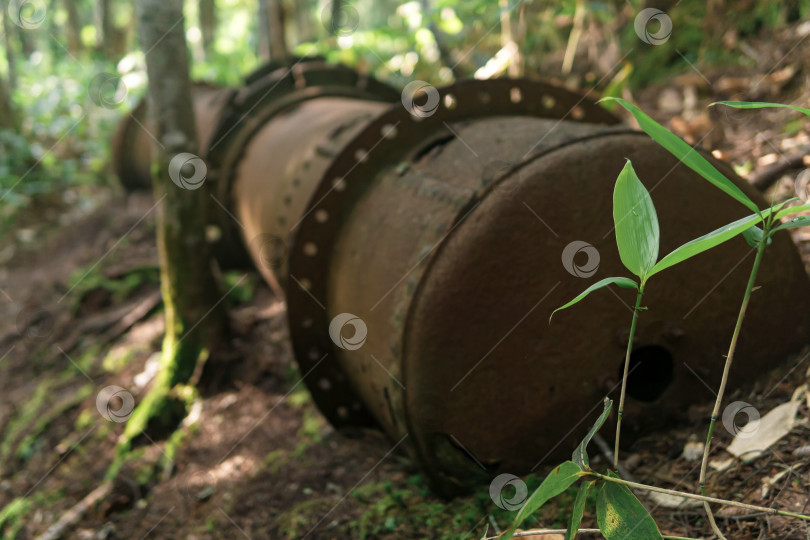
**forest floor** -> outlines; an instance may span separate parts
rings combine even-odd
[[[126,466],[110,494],[93,507],[66,536],[75,539],[136,538],[479,538],[486,523],[505,526],[509,514],[494,507],[485,486],[474,495],[447,502],[431,494],[424,479],[402,454],[388,454],[392,445],[378,432],[337,433],[319,415],[299,377],[290,349],[283,303],[250,271],[227,298],[233,330],[231,358],[210,360],[200,384],[201,396],[186,423],[171,437],[158,433],[139,441],[136,459]],[[163,331],[151,195],[99,191],[93,207],[70,211],[62,205],[38,208],[22,218],[15,235],[0,240],[0,509],[0,536],[34,539],[101,483],[123,425],[103,419],[95,404],[99,389],[113,384],[128,389],[138,400],[154,374]],[[786,110],[738,113],[704,108],[717,99],[756,99],[792,102],[810,90],[810,39],[778,63],[780,36],[764,36],[756,69],[711,68],[700,72],[687,67],[683,76],[634,96],[644,109],[691,141],[716,149],[744,174],[756,174],[810,143],[807,128]],[[748,503],[807,513],[810,500],[809,408],[802,404],[798,425],[759,459],[746,464],[735,460],[727,472],[710,474],[710,490]],[[688,414],[692,420],[635,442],[624,455],[631,473],[639,481],[695,492],[699,462],[682,457],[685,445],[704,435],[713,397],[707,392]],[[727,399],[748,401],[764,412],[790,399],[796,388],[808,382],[809,352],[774,360],[774,370]],[[720,524],[733,539],[810,538],[810,527],[796,520],[726,509],[717,513]],[[669,508],[648,503],[664,534],[708,538],[709,531],[700,507]],[[538,513],[532,526],[563,527],[572,496],[564,496]],[[780,178],[774,188],[780,198],[794,192],[795,171]],[[793,235],[810,270],[810,233],[800,230]],[[718,432],[713,457],[724,460],[730,435]],[[232,285],[244,274],[228,273],[222,278]],[[587,512],[582,526],[595,526],[595,517]]]

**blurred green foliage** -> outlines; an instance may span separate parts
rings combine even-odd
[[[558,0],[554,2],[530,2],[526,0],[344,0],[337,24],[332,23],[332,5],[327,0],[284,0],[286,43],[291,55],[320,55],[370,73],[394,85],[402,86],[415,78],[442,85],[459,76],[503,75],[504,69],[493,59],[505,47],[502,14],[508,14],[513,38],[522,56],[522,70],[527,76],[563,79],[570,84],[595,88],[602,94],[619,95],[624,88],[635,89],[691,69],[689,65],[749,65],[754,61],[727,43],[810,16],[810,0],[771,2],[751,0],[721,0],[712,4],[715,14],[704,0],[683,0],[679,2]],[[46,205],[73,205],[88,201],[99,186],[118,189],[110,167],[110,142],[117,122],[145,93],[146,76],[143,55],[138,49],[132,1],[109,0],[111,29],[105,41],[99,24],[99,0],[77,0],[73,2],[47,2],[45,17],[40,27],[24,30],[6,21],[10,30],[0,41],[0,82],[16,81],[11,100],[18,117],[18,127],[0,130],[0,234],[13,225],[20,209]],[[268,57],[260,53],[259,0],[215,0],[215,32],[210,45],[205,47],[199,0],[185,0],[185,24],[193,78],[235,87]],[[635,16],[648,5],[660,8],[671,18],[673,30],[665,46],[652,46],[638,39],[633,24]],[[577,9],[584,10],[583,20],[592,53],[575,56],[573,73],[563,77],[559,67],[573,28]],[[103,107],[94,102],[94,78],[103,72],[121,78],[108,81],[103,90],[116,98]],[[72,25],[68,5],[74,6],[76,23]]]

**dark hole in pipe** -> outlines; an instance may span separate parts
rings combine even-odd
[[[671,354],[666,348],[656,345],[650,345],[638,348],[631,353],[626,391],[628,396],[643,402],[653,402],[660,397],[673,381],[674,377],[674,360]],[[621,380],[623,369],[623,361],[619,367],[619,380]]]

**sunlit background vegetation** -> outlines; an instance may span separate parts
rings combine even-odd
[[[615,2],[568,0],[553,2],[426,0],[401,3],[393,0],[362,0],[341,5],[336,21],[332,23],[334,5],[323,1],[282,2],[285,51],[291,55],[322,55],[331,61],[342,62],[399,86],[415,78],[442,85],[460,77],[490,78],[508,74],[556,78],[573,87],[594,87],[602,93],[617,95],[683,70],[686,62],[743,66],[753,61],[727,43],[771,25],[775,27],[810,14],[810,0],[791,2],[724,2],[739,5],[739,9],[727,9],[721,21],[711,19],[704,0],[683,0],[669,12],[675,28],[668,47],[643,47],[633,32],[632,18],[641,6],[641,1]],[[146,80],[143,54],[138,47],[132,2],[123,0],[53,0],[39,3],[46,11],[42,25],[33,29],[21,29],[5,17],[0,62],[0,79],[8,90],[13,117],[0,123],[0,187],[2,194],[0,227],[7,232],[19,211],[35,202],[44,206],[91,205],[93,188],[117,189],[109,167],[109,144],[115,121],[144,95]],[[258,24],[265,0],[187,0],[185,28],[192,58],[192,78],[225,85],[237,85],[247,73],[269,59],[268,30]],[[102,88],[119,107],[96,106],[87,90],[100,72],[120,76]],[[587,56],[574,57],[571,40],[588,44]],[[23,8],[35,10],[37,1]]]

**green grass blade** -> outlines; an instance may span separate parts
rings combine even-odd
[[[606,97],[599,101],[609,100],[618,102],[633,115],[640,126],[650,137],[671,153],[684,164],[730,196],[756,213],[759,210],[755,203],[742,192],[732,181],[727,178],[697,151],[684,141],[656,122],[633,104],[620,98]]]
[[[783,104],[766,102],[755,102],[733,101],[720,101],[709,104],[711,105],[708,106],[721,105],[742,109],[755,109],[776,107],[793,109],[806,115],[810,116],[810,109],[801,107]]]
[[[810,211],[810,204],[801,205],[785,208],[778,211],[775,216],[775,219],[780,219],[783,217],[793,214],[805,211]]]
[[[806,226],[810,226],[810,216],[799,216],[789,221],[784,223],[773,229],[775,231],[792,228],[797,228]]]
[[[613,195],[613,214],[616,240],[621,260],[627,269],[644,281],[647,274],[654,266],[658,257],[660,233],[656,211],[649,193],[639,179],[629,159],[617,178]]]
[[[481,540],[487,540],[488,536],[488,534],[489,524],[487,524],[483,533],[480,539]]]
[[[612,482],[604,482],[599,489],[597,496],[597,521],[602,534],[607,540],[626,540],[637,539],[652,540],[663,539],[657,525],[649,513],[630,490],[627,486]]]
[[[564,540],[574,540],[575,537],[580,526],[589,490],[595,485],[596,481],[591,481],[589,482],[583,482],[581,485],[575,500],[569,524],[565,534]]]
[[[771,210],[766,210],[760,215],[747,216],[689,242],[677,248],[660,260],[649,273],[648,278],[653,275],[665,269],[675,265],[729,240],[742,233],[760,222],[769,214]]]
[[[613,402],[609,398],[605,398],[603,410],[597,420],[575,450],[571,460],[583,469],[587,469],[589,466],[589,459],[587,453],[587,446],[593,437],[600,429],[607,419],[611,411]]]
[[[571,461],[566,461],[553,470],[527,500],[523,507],[520,509],[515,519],[509,529],[504,534],[503,539],[507,540],[511,539],[515,531],[522,523],[526,519],[549,500],[562,493],[582,476],[586,474],[581,468]]]
[[[620,287],[625,288],[638,289],[638,284],[632,279],[624,277],[611,277],[600,280],[589,287],[572,300],[560,307],[554,310],[549,318],[549,323],[556,312],[569,307],[579,302],[589,294],[594,291],[607,286],[611,284],[615,284]]]

